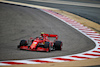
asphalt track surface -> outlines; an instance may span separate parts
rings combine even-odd
[[[95,47],[95,44],[90,39],[86,37],[76,30],[68,25],[67,25],[61,21],[41,11],[37,9],[33,8],[22,7],[20,6],[11,5],[0,3],[0,60],[6,60],[23,59],[31,59],[36,58],[53,57],[58,56],[69,55],[79,53],[90,50],[91,49]],[[30,37],[34,37],[33,38],[40,35],[40,31],[41,32],[44,31],[46,33],[53,34],[57,34],[59,36],[59,40],[62,40],[63,42],[63,50],[61,51],[54,51],[49,53],[43,52],[36,52],[28,51],[18,50],[17,47],[18,43],[19,45],[20,40],[25,39],[29,39]]]
[[[78,2],[89,3],[94,3],[99,4],[100,2],[100,0],[58,0],[61,1],[67,1]]]
[[[99,17],[100,13],[100,8],[93,7],[89,7],[77,6],[73,5],[75,6],[72,5],[60,4],[51,3],[41,2],[26,0],[9,0],[7,1],[12,1],[25,3],[37,5],[49,7],[54,8],[58,8],[58,9],[66,11],[80,16],[90,20],[99,24],[100,24],[100,15]],[[100,4],[100,1],[98,0],[70,0],[73,2],[77,2],[81,3],[81,2],[85,3],[89,3]],[[68,0],[62,0],[65,1],[70,1]],[[58,0],[58,1],[59,1],[60,0]]]

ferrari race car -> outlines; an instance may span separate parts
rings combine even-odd
[[[44,51],[49,52],[53,50],[62,50],[62,44],[63,46],[62,41],[58,41],[58,35],[52,34],[41,34],[40,36],[33,39],[33,38],[28,39],[30,40],[21,40],[19,45],[18,46],[19,49],[24,50],[37,51]],[[48,38],[56,38],[52,41]]]

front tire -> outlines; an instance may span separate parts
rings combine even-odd
[[[28,44],[26,40],[21,40],[19,45],[16,47],[20,48],[22,46],[27,46]]]
[[[44,47],[45,48],[47,49],[46,52],[50,52],[51,51],[50,48],[50,43],[49,42],[45,42]]]

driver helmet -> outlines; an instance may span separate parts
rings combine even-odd
[[[41,36],[44,36],[42,35],[46,33],[42,32],[41,32]]]

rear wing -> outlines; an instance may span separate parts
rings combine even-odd
[[[58,35],[52,34],[41,34],[41,36],[46,37],[44,36],[52,37],[56,37],[54,38],[58,39]]]

